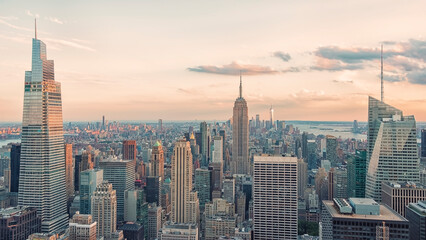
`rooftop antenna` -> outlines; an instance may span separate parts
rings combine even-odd
[[[240,69],[240,81],[239,94],[240,96],[238,97],[242,98],[242,74]]]
[[[383,74],[383,43],[381,46],[381,100],[383,103],[384,99],[384,89]]]
[[[36,17],[35,20],[35,39],[37,39],[37,26]]]

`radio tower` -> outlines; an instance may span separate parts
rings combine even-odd
[[[383,43],[381,46],[381,101],[384,102],[384,90],[383,75]]]

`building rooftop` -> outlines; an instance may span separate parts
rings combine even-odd
[[[420,201],[417,203],[411,203],[408,205],[408,209],[409,208],[414,211],[418,214],[424,216],[426,216],[426,201]]]
[[[419,183],[409,182],[383,182],[383,184],[389,186],[393,188],[407,188],[416,189],[414,188],[422,189],[426,189],[426,186],[423,185]]]
[[[377,202],[372,199],[368,198],[350,198],[351,202],[356,205],[380,205]]]
[[[380,215],[372,215],[350,214],[346,214],[340,213],[338,209],[334,205],[333,201],[325,200],[324,199],[323,203],[325,207],[334,219],[335,218],[357,219],[362,219],[382,221],[409,221],[385,205],[379,205],[380,207]]]

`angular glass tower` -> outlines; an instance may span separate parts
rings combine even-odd
[[[68,226],[68,222],[65,181],[65,161],[63,131],[61,88],[60,84],[54,80],[54,64],[53,60],[47,60],[46,51],[46,45],[35,37],[32,41],[32,71],[25,71],[25,85],[23,115],[22,132],[20,178],[19,184],[18,203],[21,206],[28,206],[37,208],[38,212],[42,219],[42,232],[47,233],[52,233],[60,231]]]
[[[414,116],[403,116],[402,111],[372,97],[369,97],[368,124],[367,174],[366,179],[366,198],[372,198],[377,201],[381,201],[381,185],[382,181],[396,181],[394,182],[406,181],[419,182],[419,159],[417,151],[416,126],[416,122]]]

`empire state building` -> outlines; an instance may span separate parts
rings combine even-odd
[[[248,119],[248,109],[246,100],[242,96],[242,80],[240,75],[239,97],[236,100],[234,104],[233,113],[233,136],[232,155],[232,159],[231,168],[232,174],[250,174],[250,164],[248,156],[248,140],[249,136]]]

